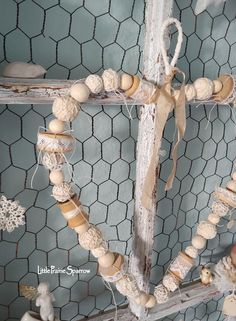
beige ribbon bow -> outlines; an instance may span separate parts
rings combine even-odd
[[[157,106],[155,116],[154,128],[155,132],[153,151],[151,159],[146,176],[144,183],[142,195],[141,200],[142,205],[146,208],[150,210],[152,205],[152,200],[155,186],[156,182],[156,172],[158,157],[158,152],[160,148],[161,143],[161,139],[163,135],[164,128],[168,118],[170,112],[174,109],[175,111],[175,122],[178,133],[177,140],[172,150],[173,167],[171,173],[168,178],[166,183],[165,190],[171,189],[176,172],[177,164],[177,149],[180,142],[184,135],[186,127],[185,99],[185,76],[183,72],[176,68],[173,68],[171,74],[168,76],[166,76],[166,80],[164,84],[161,88],[158,88],[148,103],[155,103]],[[171,83],[173,78],[176,73],[182,73],[183,81],[180,88],[179,93],[177,100],[174,99],[172,95],[172,90]]]

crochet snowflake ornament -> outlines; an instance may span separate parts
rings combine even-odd
[[[12,232],[15,228],[25,224],[25,218],[24,214],[26,210],[26,209],[21,206],[18,201],[14,201],[8,200],[5,196],[1,196],[0,201],[0,230],[7,230],[8,232]]]

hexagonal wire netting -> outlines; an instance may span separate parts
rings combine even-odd
[[[0,105],[0,152],[1,192],[10,198],[18,199],[27,208],[26,224],[11,233],[1,232],[0,253],[0,320],[19,320],[25,311],[34,308],[34,304],[19,296],[18,284],[29,284],[35,286],[42,280],[47,280],[56,298],[55,309],[60,319],[74,321],[112,307],[112,297],[97,273],[96,259],[78,245],[76,234],[70,232],[52,197],[47,171],[40,165],[31,189],[30,181],[38,160],[35,146],[38,126],[46,127],[51,117],[51,106],[35,105]],[[138,73],[142,70],[141,58],[142,54],[144,22],[144,1],[93,0],[10,0],[6,1],[0,0],[0,26],[1,70],[7,62],[19,60],[41,64],[47,69],[47,78],[77,79],[85,77],[90,73],[101,73],[103,69],[110,67],[133,74]],[[173,189],[166,194],[163,187],[171,166],[170,149],[174,131],[174,118],[170,117],[164,134],[163,147],[168,153],[161,161],[161,169],[158,193],[158,214],[156,222],[151,288],[160,281],[169,263],[190,240],[198,220],[208,214],[211,194],[216,186],[227,181],[232,170],[235,153],[233,147],[235,128],[230,107],[218,106],[211,110],[210,106],[187,106],[187,131],[179,149],[178,169]],[[133,110],[133,120],[129,119],[126,108],[121,106],[89,106],[85,105],[73,125],[78,148],[70,161],[75,173],[75,185],[83,203],[88,208],[91,222],[100,227],[109,243],[110,248],[128,256],[130,252],[135,172],[135,147],[138,123],[138,108]],[[233,0],[229,0],[222,6],[212,7],[196,17],[193,12],[194,0],[176,0],[173,15],[182,21],[185,37],[178,65],[186,74],[188,82],[204,75],[214,79],[222,72],[234,72],[236,61],[234,50],[236,46],[234,35],[236,7]],[[207,303],[203,303],[164,320],[221,320],[221,301],[216,298]],[[215,240],[210,241],[201,256],[201,262],[212,260],[235,240],[235,228],[228,232],[224,224]],[[89,269],[91,273],[71,276],[60,274],[37,274],[38,268],[53,265],[60,268],[68,266]],[[115,291],[118,306],[125,302],[124,298]],[[188,279],[199,275],[196,268]]]

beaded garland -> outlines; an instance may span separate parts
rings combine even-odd
[[[126,96],[144,100],[144,103],[155,102],[156,86],[141,79],[137,76],[132,76],[124,74],[121,76],[112,69],[104,70],[102,77],[95,75],[88,76],[84,83],[75,84],[70,91],[71,95],[60,98],[56,98],[53,105],[53,111],[55,118],[49,125],[50,131],[38,134],[38,138],[37,147],[42,155],[42,162],[45,167],[51,171],[50,178],[52,184],[54,184],[52,196],[56,199],[63,215],[68,222],[68,226],[75,230],[79,235],[79,241],[81,246],[90,251],[95,257],[104,259],[99,260],[99,272],[106,281],[115,283],[118,289],[122,294],[126,295],[137,303],[147,308],[151,308],[157,303],[161,304],[168,300],[170,292],[176,290],[179,285],[194,264],[193,259],[197,257],[198,250],[203,248],[205,244],[205,238],[210,239],[216,235],[215,226],[219,220],[213,218],[205,223],[200,223],[198,229],[199,233],[192,244],[173,261],[164,279],[164,282],[156,287],[153,295],[145,293],[139,289],[136,281],[132,274],[127,274],[127,267],[123,255],[117,253],[113,253],[115,261],[111,262],[112,255],[109,256],[109,263],[107,259],[108,248],[106,243],[103,239],[101,231],[87,221],[89,217],[85,212],[77,196],[68,182],[60,182],[63,177],[62,168],[65,161],[64,153],[73,150],[74,146],[74,142],[71,135],[65,134],[63,126],[66,122],[71,121],[78,115],[81,103],[86,101],[90,93],[98,93],[103,90],[109,91],[123,90]],[[226,215],[231,206],[236,207],[236,190],[218,188],[215,193],[216,201],[212,207],[212,212],[219,218]],[[223,86],[218,86],[219,92],[214,91],[216,87],[211,80],[204,78],[204,80],[199,79],[197,83],[185,86],[185,93],[187,100],[191,100],[201,97],[199,92],[203,83],[208,86],[207,96],[212,98],[214,93],[219,95],[220,90],[224,87],[220,80],[216,81]],[[174,100],[177,91],[173,91],[172,96]],[[204,231],[199,228],[204,224]],[[210,237],[206,236],[210,231]]]

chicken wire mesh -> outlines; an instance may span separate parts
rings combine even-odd
[[[47,280],[56,298],[56,313],[60,319],[74,321],[112,307],[112,297],[97,273],[96,260],[86,251],[79,247],[76,235],[70,232],[52,197],[47,171],[40,165],[31,189],[30,182],[38,160],[35,148],[37,129],[41,126],[47,127],[51,114],[51,106],[33,105],[0,105],[0,151],[1,193],[11,198],[16,198],[27,208],[26,225],[17,229],[13,233],[1,232],[0,253],[0,320],[16,321],[34,305],[19,295],[19,284],[37,285],[41,280]],[[86,1],[72,0],[24,1],[0,0],[0,14],[1,70],[7,62],[19,60],[41,64],[47,69],[47,78],[80,79],[91,73],[99,73],[109,67],[133,74],[141,72],[144,23],[144,0],[119,1],[115,0]],[[164,184],[171,168],[170,149],[174,133],[174,118],[170,116],[165,132],[162,146],[168,153],[162,158],[158,194],[158,206],[151,278],[151,288],[160,281],[169,263],[190,240],[198,220],[205,217],[209,211],[210,198],[215,186],[225,183],[229,178],[235,156],[234,150],[235,128],[230,108],[225,106],[217,106],[212,111],[210,106],[187,106],[187,130],[179,151],[178,169],[173,188],[169,193],[164,193]],[[133,211],[133,195],[135,176],[135,149],[138,125],[138,107],[133,110],[133,120],[129,119],[126,108],[121,106],[91,106],[85,105],[72,126],[77,142],[76,152],[70,161],[76,175],[75,182],[83,204],[89,209],[91,222],[100,227],[109,243],[110,248],[128,256],[131,248],[131,227]],[[184,32],[184,42],[178,65],[186,74],[188,82],[204,75],[214,79],[222,72],[233,72],[236,65],[236,57],[233,52],[236,42],[234,38],[236,7],[232,0],[216,8],[211,8],[196,17],[193,12],[194,2],[177,0],[174,4],[174,16],[182,21]],[[164,320],[222,320],[221,301],[217,298],[169,317]],[[228,232],[224,223],[216,240],[208,242],[207,249],[201,254],[201,264],[214,258],[214,254],[220,253],[235,240],[235,228]],[[71,265],[91,272],[72,276],[61,274],[38,274],[38,268],[52,265],[62,269]],[[118,306],[125,302],[124,298],[116,292],[115,296]],[[195,278],[198,274],[196,268],[188,278]]]

